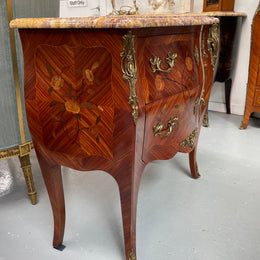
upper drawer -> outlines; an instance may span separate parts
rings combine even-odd
[[[140,66],[142,84],[145,96],[145,103],[147,104],[153,101],[185,91],[196,87],[202,83],[203,77],[201,66],[199,51],[199,32],[193,32],[193,33],[148,37],[143,40],[142,53],[138,55],[139,59],[138,65]],[[194,41],[193,34],[195,34],[195,39]]]

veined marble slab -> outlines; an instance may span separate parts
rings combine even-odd
[[[189,13],[189,14],[145,15],[131,15],[117,16],[115,15],[95,17],[69,18],[26,18],[16,19],[10,22],[10,27],[13,28],[140,28],[157,27],[178,26],[201,25],[211,24],[220,22],[217,18],[207,16],[201,13],[193,14]]]
[[[232,17],[237,16],[247,17],[247,14],[243,12],[239,12],[227,11],[214,11],[210,12],[204,12],[200,13],[201,15],[206,16],[223,17],[221,16],[225,17],[232,16]]]

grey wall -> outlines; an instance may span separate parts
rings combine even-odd
[[[8,17],[7,15],[6,0],[0,0],[0,149],[4,149],[15,146],[20,144],[20,139],[17,112],[16,100],[11,59],[11,55],[9,37]],[[13,0],[13,6],[14,18],[39,17],[59,17],[59,0]],[[18,34],[16,31],[17,56],[18,60],[20,82],[22,97],[23,99],[23,60],[22,51]],[[24,101],[23,104],[23,109],[26,137],[28,142],[30,139],[30,135],[28,130],[24,108]]]

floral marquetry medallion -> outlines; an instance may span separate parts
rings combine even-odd
[[[46,45],[42,45],[37,48],[35,57],[36,73],[36,100],[38,107],[38,111],[42,129],[44,143],[48,149],[58,152],[71,151],[69,152],[77,157],[78,153],[86,155],[98,155],[112,159],[112,152],[113,116],[114,116],[111,83],[112,60],[111,55],[105,48],[101,47],[88,48],[82,47],[72,48],[64,45],[57,47]]]

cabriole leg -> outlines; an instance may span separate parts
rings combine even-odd
[[[141,177],[141,173],[132,175],[131,168],[127,170],[122,170],[125,176],[123,178],[122,174],[117,180],[119,187],[120,196],[121,204],[122,217],[123,221],[124,237],[125,248],[126,260],[137,260],[136,251],[136,219],[137,203],[138,193]]]
[[[36,150],[40,166],[45,183],[48,193],[52,208],[54,220],[54,230],[53,247],[57,249],[61,250],[65,247],[62,244],[64,234],[65,224],[65,206],[63,186],[62,182],[61,167],[60,165],[50,165],[44,158],[39,151]]]
[[[200,177],[200,175],[198,169],[196,158],[197,146],[195,146],[195,147],[189,154],[189,162],[191,174],[192,178],[196,179]]]
[[[250,112],[252,111],[248,111],[247,107],[246,107],[243,120],[241,124],[240,129],[246,129],[249,123],[249,119],[250,119],[251,114]]]

